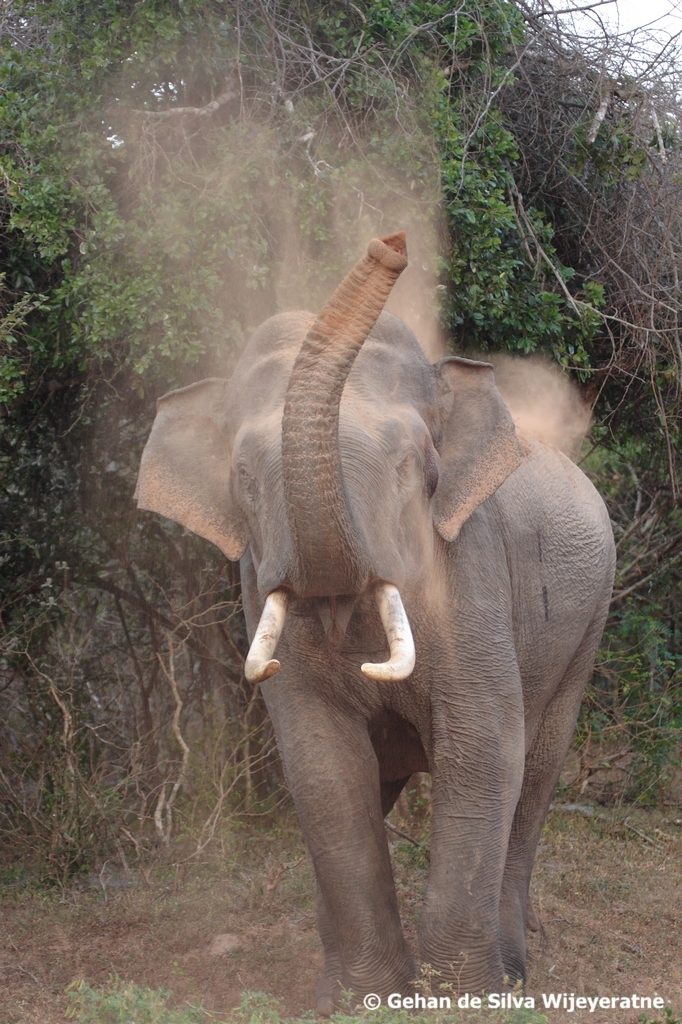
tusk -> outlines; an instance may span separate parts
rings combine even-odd
[[[247,681],[255,685],[266,680],[277,673],[281,666],[279,661],[272,658],[276,648],[285,622],[288,600],[288,594],[282,589],[271,592],[266,599],[262,614],[245,662],[244,671]]]
[[[382,663],[366,663],[361,666],[362,672],[369,678],[379,682],[403,681],[412,673],[415,663],[415,648],[409,621],[402,602],[399,591],[395,586],[385,583],[377,586],[376,595],[379,613],[387,636],[390,652],[389,661]]]

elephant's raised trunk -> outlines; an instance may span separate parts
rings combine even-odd
[[[296,550],[298,578],[291,581],[300,596],[326,596],[357,593],[366,586],[370,570],[369,558],[358,524],[354,524],[345,491],[338,443],[339,409],[344,385],[358,352],[382,310],[395,281],[407,264],[405,233],[401,232],[369,243],[367,255],[359,261],[342,282],[307,333],[294,365],[285,399],[282,429],[283,478],[287,515]]]

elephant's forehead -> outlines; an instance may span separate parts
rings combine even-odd
[[[362,453],[365,457],[383,458],[392,451],[399,450],[407,442],[420,443],[427,434],[427,428],[421,416],[409,405],[395,403],[376,405],[356,396],[349,395],[342,400],[339,421],[339,442],[342,458],[351,458]],[[251,464],[266,462],[271,469],[273,463],[281,460],[282,406],[267,410],[252,410],[251,414],[244,418],[235,436],[234,456]]]
[[[363,399],[368,402],[384,401],[410,402],[419,407],[433,402],[433,377],[431,368],[411,330],[396,317],[383,312],[356,358],[345,386],[342,407],[352,398]],[[297,312],[273,316],[255,332],[240,359],[234,374],[236,411],[239,417],[251,415],[255,410],[267,414],[282,407],[292,369],[304,338],[314,320],[313,313]]]
[[[375,447],[385,454],[402,447],[405,441],[421,440],[427,433],[427,428],[423,418],[414,406],[405,402],[384,400],[380,403],[352,393],[344,393],[341,404],[339,431],[341,445],[366,444]]]

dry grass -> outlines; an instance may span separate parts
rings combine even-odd
[[[0,942],[0,1021],[4,1024],[62,1024],[65,1020],[65,987],[77,977],[102,986],[112,975],[172,992],[174,1002],[200,1004],[222,1016],[238,1003],[244,990],[264,990],[280,998],[285,1015],[310,1009],[314,982],[321,963],[312,899],[312,877],[295,822],[286,821],[276,829],[236,833],[224,839],[223,850],[204,863],[181,868],[168,863],[132,879],[106,871],[77,888],[48,892],[6,880],[1,897],[4,925]],[[598,818],[559,809],[552,813],[545,830],[535,876],[534,901],[542,929],[531,937],[529,992],[564,991],[588,994],[663,994],[678,1009],[682,1004],[682,982],[676,925],[681,918],[682,844],[679,825],[659,812],[632,812],[624,825],[624,811]],[[411,936],[426,876],[423,853],[392,834],[397,880],[407,929]],[[640,1015],[607,1011],[601,1014],[556,1014],[553,1019],[584,1024],[629,1024]],[[232,951],[217,956],[209,951],[214,937],[229,934]]]

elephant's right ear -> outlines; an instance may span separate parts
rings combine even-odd
[[[156,512],[173,520],[213,543],[231,560],[238,560],[246,549],[248,538],[244,522],[234,503],[230,483],[230,448],[225,426],[229,384],[226,380],[211,378],[167,394],[157,401],[157,413],[149,439],[143,452],[135,495],[139,508]]]

